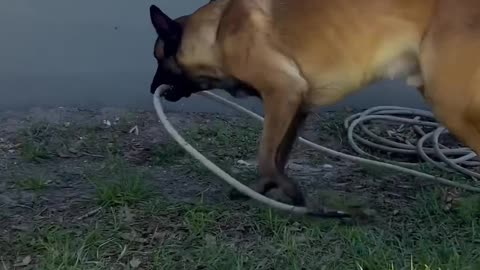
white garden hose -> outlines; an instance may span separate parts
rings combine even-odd
[[[468,161],[476,156],[467,148],[455,149],[451,151],[447,149],[442,145],[438,144],[438,138],[440,134],[444,129],[434,122],[421,121],[417,119],[412,120],[386,115],[387,113],[394,114],[415,114],[426,117],[432,117],[432,115],[424,111],[399,107],[376,107],[362,113],[353,115],[345,120],[345,124],[348,129],[348,134],[350,145],[360,154],[366,155],[374,157],[360,149],[354,140],[356,139],[366,144],[373,145],[381,149],[399,152],[408,150],[410,152],[421,147],[420,154],[427,162],[434,162],[425,154],[434,151],[439,154],[446,163],[455,168],[459,167],[458,163],[476,164],[476,161]],[[154,106],[158,116],[167,131],[177,142],[183,148],[191,155],[215,174],[224,180],[243,194],[251,198],[266,204],[273,208],[299,214],[305,214],[323,217],[345,217],[349,214],[339,211],[326,210],[313,212],[305,207],[298,207],[278,202],[256,192],[232,177],[205,157],[194,148],[176,131],[168,120],[163,110],[160,95],[168,86],[160,86],[156,91],[154,95]],[[378,144],[372,143],[358,136],[353,134],[353,129],[358,125],[371,136],[376,136],[364,126],[363,122],[373,118],[393,121],[397,121],[415,124],[415,127],[420,134],[422,131],[420,126],[428,126],[439,127],[432,133],[426,134],[418,144],[412,147],[402,145],[404,149],[398,148],[399,145],[390,140],[380,141],[387,142],[391,147],[393,143],[397,148],[382,146]],[[321,151],[329,155],[342,158],[365,165],[376,166],[387,169],[391,169],[429,180],[438,182],[442,184],[475,192],[480,192],[480,187],[475,187],[470,185],[459,183],[440,177],[435,176],[408,168],[393,164],[350,155],[327,148],[300,137],[299,141],[313,148]],[[228,106],[249,116],[263,122],[263,117],[239,105],[213,93],[204,91],[197,93]],[[425,151],[422,147],[426,137],[433,136],[437,143],[433,150],[428,148]],[[446,158],[445,154],[464,154],[460,158],[453,160]],[[367,115],[377,110],[378,116]],[[432,164],[445,169],[445,165],[439,165],[437,162]],[[349,122],[355,119],[352,123]]]
[[[254,190],[238,181],[213,163],[199,152],[187,142],[184,139],[175,129],[168,120],[164,112],[160,99],[160,93],[169,87],[161,85],[154,94],[154,106],[158,116],[167,131],[177,142],[184,149],[191,155],[200,162],[212,172],[243,194],[251,198],[277,209],[297,214],[303,214],[322,217],[349,217],[350,215],[341,211],[323,209],[321,210],[312,211],[305,207],[299,207],[279,202],[254,191]]]
[[[358,154],[377,159],[377,157],[362,150],[357,144],[355,140],[373,149],[392,153],[398,153],[409,156],[416,156],[424,160],[425,162],[443,170],[452,172],[457,171],[471,177],[479,179],[480,174],[471,170],[467,169],[459,165],[470,167],[479,167],[480,163],[476,154],[468,148],[464,147],[450,148],[439,143],[439,138],[442,133],[448,133],[447,129],[436,122],[434,116],[431,112],[422,110],[392,106],[378,106],[353,115],[345,119],[344,126],[348,131],[348,141],[350,145]],[[373,121],[382,121],[391,123],[398,122],[411,125],[411,133],[416,133],[416,138],[403,138],[405,142],[400,142],[376,135],[365,126],[364,122]],[[419,162],[401,162],[389,161],[389,162],[409,167],[418,167]],[[357,134],[354,134],[354,130],[358,125],[362,132],[367,136],[371,137],[376,143],[366,139]],[[427,148],[424,144],[430,139],[432,146]],[[436,156],[441,162],[435,161],[428,155]],[[393,115],[411,115],[411,118],[395,116]],[[423,127],[428,127],[432,130],[426,133]],[[402,125],[400,128],[404,134],[405,125]],[[420,118],[427,118],[421,121]],[[391,133],[396,133],[392,129]],[[389,137],[395,137],[395,134]]]

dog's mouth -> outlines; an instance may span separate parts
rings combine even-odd
[[[160,96],[163,96],[166,92],[167,91],[174,90],[174,86],[172,85],[165,84],[161,84],[161,85],[157,87],[158,93],[159,91]]]
[[[184,97],[188,97],[190,95],[180,91],[177,91],[181,89],[171,85],[165,84],[161,84],[157,89],[159,96],[160,96],[171,102],[175,102],[179,100]]]

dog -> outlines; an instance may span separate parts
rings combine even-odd
[[[161,85],[169,85],[169,89],[162,94],[167,101],[175,102],[196,92],[223,88],[235,97],[256,96],[263,102],[265,118],[258,154],[259,179],[253,188],[262,195],[273,188],[279,188],[296,206],[305,206],[305,199],[299,185],[285,174],[285,166],[299,129],[313,108],[334,104],[362,88],[380,80],[404,78],[407,84],[417,88],[430,105],[437,119],[461,142],[480,154],[480,2],[476,0],[289,0],[219,0],[209,2],[191,14],[173,20],[154,4],[150,8],[150,18],[157,35],[153,55],[159,64],[150,88],[152,94]]]

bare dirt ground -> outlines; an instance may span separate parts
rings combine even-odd
[[[376,214],[366,223],[346,224],[336,220],[307,219],[275,212],[251,201],[229,199],[231,188],[187,155],[166,133],[153,112],[131,111],[110,108],[97,111],[69,108],[37,109],[27,112],[0,112],[0,269],[374,269],[480,269],[480,200],[477,195],[376,168],[367,168],[347,161],[329,157],[297,143],[287,171],[302,186],[310,205],[323,204],[349,211],[358,208],[375,210]],[[169,113],[169,118],[187,139],[222,168],[247,184],[256,179],[255,158],[261,127],[255,120],[231,115]],[[308,139],[334,149],[349,152],[342,126],[344,114],[331,114],[311,117],[301,134]]]

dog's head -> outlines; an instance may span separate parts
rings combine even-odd
[[[169,89],[162,93],[166,100],[174,102],[179,100],[183,97],[188,97],[193,93],[209,89],[220,88],[232,92],[232,95],[237,96],[240,88],[250,95],[257,95],[247,86],[235,79],[224,75],[211,75],[211,72],[199,72],[199,70],[185,63],[192,58],[196,59],[198,55],[193,55],[185,54],[179,55],[182,45],[182,41],[190,39],[190,43],[196,37],[184,37],[185,24],[188,22],[189,16],[183,16],[176,19],[171,19],[162,11],[153,4],[150,8],[150,18],[157,35],[154,47],[154,57],[157,62],[157,69],[150,87],[150,92],[154,93],[159,86],[164,85],[168,85]],[[213,0],[208,2],[215,2]]]
[[[186,17],[181,17],[174,20],[170,18],[156,6],[152,5],[150,8],[150,16],[152,24],[157,34],[157,38],[154,47],[154,57],[157,62],[157,69],[150,87],[150,92],[153,94],[160,85],[169,85],[171,88],[167,97],[168,100],[173,101],[179,100],[182,96],[189,96],[195,87],[194,83],[189,80],[186,77],[177,62],[176,55],[181,44],[183,29],[182,22]],[[171,93],[177,93],[174,95]]]

